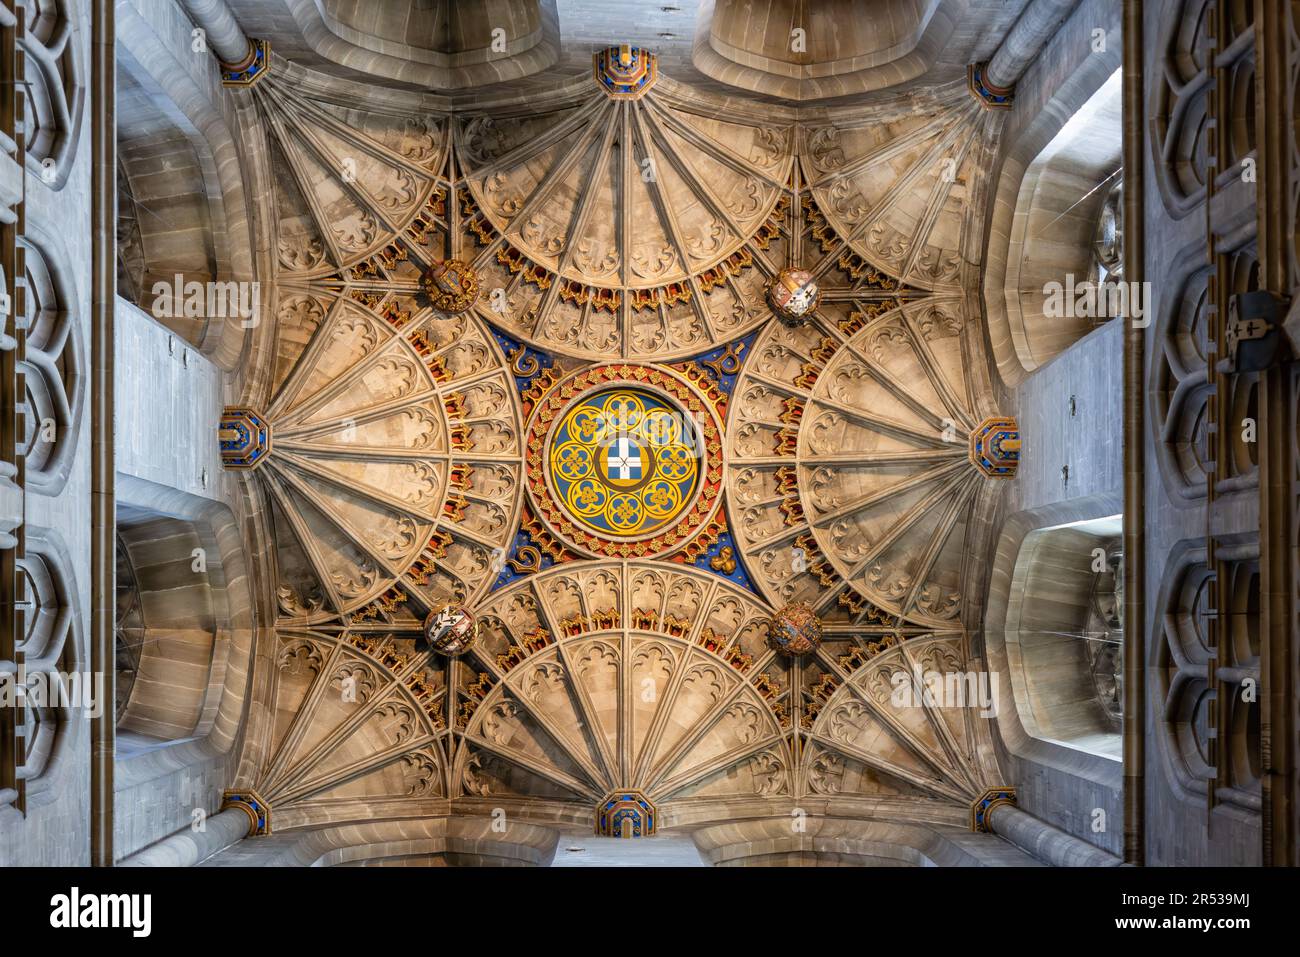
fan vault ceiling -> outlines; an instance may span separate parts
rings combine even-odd
[[[588,77],[519,103],[451,113],[368,95],[288,66],[252,90],[265,124],[275,226],[275,344],[260,394],[247,401],[268,442],[247,478],[263,505],[279,620],[273,719],[252,784],[281,826],[363,817],[389,802],[413,815],[515,804],[526,817],[587,822],[605,795],[632,788],[669,824],[689,813],[720,820],[736,802],[817,799],[908,804],[948,823],[988,786],[972,711],[897,696],[923,673],[962,671],[971,652],[966,598],[981,586],[974,562],[996,484],[970,460],[969,437],[995,410],[968,301],[979,256],[966,212],[980,191],[987,113],[957,84],[871,112],[820,110],[811,119],[784,108],[731,106],[655,73],[631,92]],[[653,478],[630,508],[664,509],[654,521],[626,514],[578,521],[573,496],[587,470],[564,477],[557,448],[581,433],[581,408],[613,396],[702,423],[704,444],[675,491],[654,455],[678,455],[646,431],[587,491],[588,501]],[[448,605],[475,618],[478,640],[459,657],[437,653],[423,623]],[[778,318],[767,292],[787,269],[805,270],[815,307]],[[802,632],[808,604],[822,627],[808,654],[782,653],[780,623]],[[574,460],[588,470],[603,452],[595,443]],[[605,63],[620,77],[617,48]]]

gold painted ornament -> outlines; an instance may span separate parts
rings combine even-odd
[[[457,315],[470,309],[478,298],[480,283],[478,276],[470,266],[459,260],[451,259],[437,262],[427,270],[421,278],[421,287],[428,296],[434,309],[447,315]]]
[[[788,657],[800,657],[814,652],[821,644],[823,631],[822,624],[811,605],[805,602],[795,602],[785,606],[776,613],[769,623],[769,642],[776,651]]]
[[[631,537],[652,532],[674,521],[689,506],[699,477],[699,458],[693,449],[694,435],[684,433],[682,415],[659,395],[638,388],[616,385],[589,395],[569,408],[553,434],[549,464],[551,481],[567,512],[586,529],[609,537]]]
[[[722,430],[713,397],[681,373],[664,367],[614,362],[584,369],[557,383],[532,410],[528,430],[528,494],[533,510],[550,535],[579,553],[594,557],[642,558],[679,551],[710,524],[721,502]]]
[[[658,77],[657,56],[651,52],[626,43],[601,50],[593,54],[593,75],[598,85],[611,99],[632,100],[640,99],[654,86]]]

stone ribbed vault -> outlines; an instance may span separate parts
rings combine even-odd
[[[970,561],[992,484],[967,458],[967,436],[994,410],[966,302],[976,260],[964,212],[980,187],[986,115],[959,85],[851,118],[823,109],[812,124],[786,108],[730,109],[662,75],[636,98],[614,99],[588,77],[518,104],[443,113],[313,80],[294,67],[259,82],[251,95],[265,118],[276,224],[275,349],[263,396],[248,399],[271,426],[272,453],[246,477],[266,505],[279,622],[266,757],[247,782],[272,809],[275,827],[364,818],[381,806],[402,817],[510,806],[535,819],[590,822],[597,801],[620,788],[636,788],[659,808],[663,823],[724,817],[736,801],[902,802],[947,823],[985,787],[973,712],[923,700],[921,673],[964,670],[969,649],[962,597],[979,578]],[[540,527],[523,498],[529,416],[563,374],[618,360],[665,364],[699,384],[724,418],[723,518],[659,559],[579,560]],[[784,658],[767,645],[768,623],[780,605],[807,600],[826,624],[821,648],[802,658]],[[471,608],[481,626],[477,645],[459,659],[436,656],[419,641],[423,618],[450,601]],[[801,326],[778,323],[765,300],[766,285],[785,267],[808,269],[821,295]],[[420,283],[434,265],[461,260],[480,281],[476,303],[459,316],[436,311]]]

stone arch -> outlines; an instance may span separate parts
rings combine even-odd
[[[250,218],[249,196],[255,194],[255,161],[245,114],[218,100],[219,91],[196,65],[209,62],[192,53],[188,19],[147,21],[132,7],[118,13],[117,34],[119,245],[119,293],[135,302],[227,371],[234,369],[244,351],[249,329],[241,317],[221,308],[202,315],[188,317],[170,293],[179,273],[182,283],[253,283],[260,266],[251,236],[257,224]],[[155,283],[166,283],[167,291],[154,295]]]
[[[1076,284],[1097,280],[1093,241],[1111,189],[1120,179],[1120,71],[1112,65],[1105,70],[1091,59],[1085,62],[1047,105],[1040,118],[1028,126],[1008,154],[996,187],[983,286],[991,345],[999,373],[1007,386],[1014,386],[1110,316],[1080,316],[1071,308],[1063,315],[1053,314],[1067,294],[1067,274]],[[1061,299],[1049,298],[1049,283],[1059,284]]]
[[[118,535],[119,546],[118,643],[120,672],[119,682],[130,685],[123,695],[118,715],[118,762],[155,750],[159,742],[191,742],[207,752],[228,752],[234,740],[246,691],[253,627],[239,531],[228,508],[135,478],[118,475]]]
[[[1163,717],[1157,737],[1169,780],[1189,800],[1200,803],[1213,788],[1217,801],[1248,811],[1256,808],[1261,785],[1260,710],[1255,694],[1242,691],[1257,684],[1260,649],[1260,572],[1257,544],[1230,544],[1217,550],[1215,565],[1208,564],[1203,543],[1190,538],[1177,544],[1165,565],[1156,604],[1157,627],[1150,650],[1149,677],[1153,709]],[[1215,578],[1221,573],[1225,580],[1216,588]],[[1223,601],[1227,607],[1215,610],[1215,601]]]
[[[1119,548],[1119,515],[1033,530],[1024,538],[1017,558],[1004,637],[1019,719],[1033,736],[1118,760],[1120,745],[1119,642],[1115,641],[1116,630],[1122,635],[1115,592],[1116,574],[1123,559]]]
[[[158,92],[150,76],[131,72],[131,59],[124,57],[118,69],[118,192],[125,201],[119,231],[122,246],[119,273],[119,292],[200,349],[210,335],[208,316],[186,316],[183,292],[185,282],[208,283],[228,278],[230,267],[224,209],[212,151],[178,111],[157,111]],[[178,295],[169,293],[180,275]]]
[[[692,53],[693,64],[708,77],[749,91],[796,100],[814,100],[866,92],[909,81],[928,70],[950,39],[964,8],[958,0],[838,0],[817,4],[798,4],[790,0],[773,0],[760,4],[730,0],[712,0],[702,3]],[[759,31],[753,28],[754,21],[790,26],[790,33],[778,29]],[[794,30],[805,31],[798,44],[792,41]]]
[[[984,621],[983,652],[989,668],[998,677],[996,714],[991,724],[1000,766],[1009,782],[1032,793],[1051,787],[1070,799],[1044,812],[1066,829],[1076,831],[1098,807],[1111,819],[1120,819],[1121,769],[1117,748],[1108,753],[1100,749],[1080,746],[1082,736],[1061,735],[1050,720],[1036,721],[1031,696],[1022,668],[1012,669],[1025,658],[1015,629],[1025,620],[1024,579],[1028,566],[1020,561],[1027,542],[1032,544],[1034,533],[1052,529],[1087,528],[1088,524],[1116,515],[1122,508],[1119,494],[1107,493],[1016,513],[1004,520],[995,548]],[[1084,673],[1080,661],[1064,660],[1066,690],[1077,687]],[[1096,842],[1116,853],[1119,846],[1109,830]],[[1053,704],[1050,698],[1040,698],[1047,688],[1039,688],[1039,713]],[[1077,608],[1083,604],[1083,575],[1079,575]],[[1086,717],[1087,711],[1079,704],[1071,706]],[[1090,549],[1082,554],[1089,562],[1092,558]],[[1044,651],[1049,658],[1053,648],[1049,645]]]
[[[1157,319],[1149,370],[1149,411],[1156,430],[1155,454],[1158,470],[1173,503],[1190,507],[1205,498],[1207,478],[1213,473],[1215,447],[1209,406],[1212,390],[1206,372],[1213,334],[1213,299],[1210,294],[1211,266],[1206,262],[1204,242],[1193,242],[1176,257],[1170,272],[1172,295],[1168,296]],[[1252,236],[1232,249],[1223,249],[1227,265],[1219,281],[1225,284],[1230,295],[1258,290],[1261,280],[1257,243]],[[1222,421],[1235,422],[1258,417],[1258,372],[1235,372],[1228,374],[1228,391],[1223,400]],[[1227,460],[1214,479],[1231,487],[1253,480],[1258,468],[1256,443],[1243,441],[1241,428],[1229,429]]]
[[[299,45],[326,60],[360,74],[378,75],[405,85],[424,89],[453,90],[528,76],[553,66],[560,57],[559,15],[554,0],[493,0],[469,5],[446,0],[417,4],[414,0],[380,5],[349,0],[284,0]],[[504,55],[493,48],[494,28],[503,30]]]

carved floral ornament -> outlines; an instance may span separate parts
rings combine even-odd
[[[778,651],[787,656],[796,657],[811,653],[821,644],[823,631],[822,624],[811,606],[805,602],[797,602],[784,607],[774,614],[768,626],[770,642]]]
[[[960,225],[975,166],[981,111],[970,99],[949,94],[924,112],[881,110],[882,123],[840,119],[795,136],[792,126],[698,106],[659,84],[632,100],[610,100],[599,83],[586,100],[532,100],[526,110],[420,117],[375,114],[302,97],[291,87],[270,83],[255,88],[287,174],[282,190],[281,266],[305,281],[348,281],[417,287],[448,259],[457,259],[485,291],[474,308],[509,334],[549,353],[595,360],[609,357],[675,360],[743,336],[769,317],[764,294],[785,269],[811,274],[796,286],[795,306],[807,314],[804,294],[834,285],[827,269],[844,272],[853,287],[888,277],[920,290],[958,287]],[[807,227],[816,256],[792,263],[791,236]]]
[[[920,694],[901,702],[912,675],[957,670],[963,661],[961,635],[953,633],[825,628],[820,646],[795,658],[768,645],[772,611],[748,592],[700,569],[656,560],[565,562],[494,592],[474,610],[479,638],[454,659],[423,646],[417,631],[352,629],[342,633],[286,628],[279,635],[277,694],[285,720],[255,785],[227,799],[270,823],[270,807],[283,828],[337,820],[338,809],[359,798],[417,801],[452,798],[471,814],[478,802],[527,798],[517,813],[591,812],[601,833],[633,837],[651,833],[679,803],[814,794],[827,798],[922,799],[949,823],[961,823],[982,790],[974,758],[975,739],[968,710]]]

